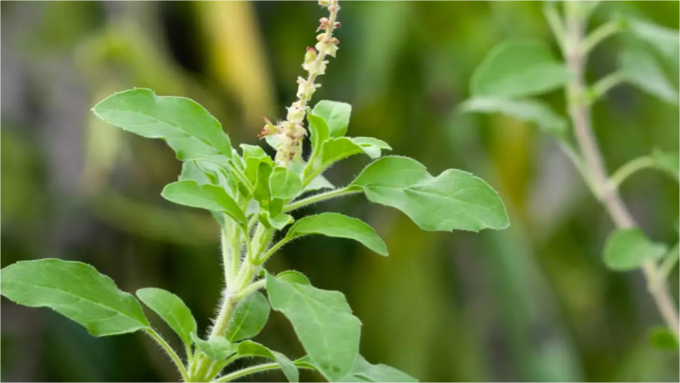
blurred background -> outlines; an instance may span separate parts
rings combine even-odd
[[[314,100],[331,99],[353,104],[349,135],[378,137],[390,143],[396,153],[419,159],[435,175],[448,168],[467,169],[488,181],[502,196],[513,224],[507,231],[474,233],[430,233],[421,231],[401,212],[368,203],[361,195],[319,204],[305,212],[333,210],[363,219],[375,227],[390,248],[390,258],[378,257],[355,242],[314,236],[288,246],[269,265],[272,270],[296,269],[306,273],[317,287],[343,291],[363,323],[361,351],[371,363],[388,363],[424,381],[678,381],[678,353],[653,349],[648,342],[649,328],[663,324],[639,274],[607,272],[600,258],[604,241],[613,226],[554,141],[529,125],[502,116],[457,115],[454,108],[468,97],[469,76],[491,47],[510,37],[536,38],[550,43],[557,54],[538,2],[457,2],[343,2],[338,58],[332,59]],[[315,29],[325,12],[311,2],[2,2],[2,268],[19,260],[54,257],[91,263],[127,291],[153,286],[176,292],[191,308],[201,328],[208,326],[221,291],[217,226],[208,213],[171,204],[161,198],[160,190],[179,175],[180,163],[162,142],[140,138],[96,120],[89,108],[109,94],[136,86],[153,88],[158,94],[190,97],[203,105],[220,120],[233,141],[256,144],[263,117],[280,118],[294,98],[305,47],[315,44]],[[178,376],[157,346],[140,334],[92,339],[83,328],[46,309],[27,309],[2,299],[2,381],[176,381]],[[628,86],[620,86],[593,108],[594,126],[610,171],[653,148],[678,151],[678,110]],[[672,245],[677,241],[678,185],[669,178],[651,170],[637,175],[621,189],[626,201],[650,238]],[[678,2],[634,2],[603,2],[590,20],[592,26],[619,12],[638,16],[678,30]],[[304,354],[284,316],[274,312],[268,325],[256,339],[294,358]],[[616,68],[617,36],[595,50],[587,77],[597,79]],[[326,176],[337,185],[347,184],[369,160],[356,156],[332,168]],[[554,109],[564,115],[563,94],[557,91],[546,97]],[[173,333],[151,312],[147,314],[174,343]],[[282,374],[257,375],[256,380],[281,380]],[[677,300],[677,268],[670,282]],[[320,376],[304,373],[303,380],[319,380]]]

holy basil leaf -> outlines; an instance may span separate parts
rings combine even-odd
[[[199,157],[210,155],[220,155],[230,159],[233,154],[229,138],[223,131],[220,124],[210,113],[197,103],[187,98],[177,97],[156,96],[151,89],[137,88],[117,93],[103,100],[93,108],[93,112],[104,121],[144,137],[165,139],[172,148],[190,157],[197,153]]]
[[[304,284],[282,281],[266,273],[266,287],[272,308],[283,313],[292,324],[297,335],[313,363],[324,376],[332,382],[342,378],[351,368],[358,354],[361,322],[354,316],[343,294],[339,292],[321,290]]]
[[[194,181],[179,181],[167,185],[162,192],[162,196],[169,201],[182,205],[214,211],[221,211],[228,215],[241,225],[246,225],[246,218],[244,213],[233,199],[222,188],[212,185],[199,185]]]
[[[657,168],[662,171],[673,177],[676,181],[680,181],[680,157],[678,152],[666,152],[659,150],[654,150],[652,156],[653,159]]]
[[[289,382],[299,382],[299,373],[296,366],[283,354],[269,349],[261,344],[251,341],[245,341],[238,344],[237,354],[237,358],[248,357],[261,357],[276,361],[285,375]]]
[[[310,280],[303,274],[297,271],[291,270],[287,270],[276,275],[276,278],[282,281],[293,283],[299,283],[307,285],[311,285]]]
[[[659,259],[666,253],[667,249],[665,245],[649,241],[639,228],[627,228],[625,229],[618,229],[611,233],[606,242],[604,252],[604,262],[609,269],[617,271],[628,271],[638,269],[645,261]]]
[[[48,307],[84,326],[92,336],[103,336],[123,334],[149,328],[149,324],[138,301],[130,294],[120,291],[110,278],[97,272],[95,268],[84,263],[51,259],[18,262],[3,269],[0,273],[1,294],[15,303],[30,307]]]
[[[381,150],[387,150],[391,151],[392,149],[390,145],[383,141],[375,138],[369,137],[351,137],[350,140],[364,149],[364,151],[370,158],[374,159],[379,158],[382,154]]]
[[[272,166],[271,162],[265,162],[259,162],[257,169],[257,176],[255,184],[255,189],[253,193],[253,197],[255,201],[259,203],[261,209],[269,211],[270,209],[270,202],[271,198],[269,184],[269,179],[272,172]]]
[[[255,184],[257,181],[258,170],[261,162],[267,163],[271,166],[273,166],[273,163],[271,159],[261,147],[252,145],[242,144],[241,146],[243,153],[243,159],[245,164],[245,168],[244,172],[246,176],[251,183]]]
[[[182,164],[182,169],[178,180],[188,180],[195,181],[198,185],[209,184],[217,184],[218,182],[214,175],[205,172],[197,165],[196,161],[187,161]]]
[[[204,353],[211,361],[220,362],[225,360],[237,351],[237,346],[231,343],[226,339],[221,337],[217,337],[206,341],[198,337],[195,333],[191,333],[191,337],[194,342],[200,351]]]
[[[656,61],[655,58],[643,50],[639,49],[629,49],[622,52],[620,59],[621,70],[627,81],[642,90],[665,101],[674,105],[678,105],[678,92],[672,85]]]
[[[190,310],[179,297],[167,291],[157,288],[145,288],[137,291],[137,295],[142,302],[150,308],[164,320],[177,334],[186,346],[191,345],[192,341],[191,334],[197,332],[197,324]]]
[[[529,99],[521,100],[516,100],[494,97],[477,97],[468,100],[459,106],[459,111],[464,112],[493,113],[497,113],[507,115],[526,122],[532,123],[547,133],[562,137],[566,134],[567,126],[565,119],[555,113],[544,103],[534,100]]]
[[[363,137],[349,138],[344,136],[339,138],[332,138],[326,141],[323,145],[320,160],[318,157],[314,165],[314,169],[323,169],[327,168],[336,162],[354,155],[364,153],[373,159],[377,158],[381,156],[381,149],[391,150],[390,146],[383,141],[373,138]]]
[[[261,210],[258,216],[259,221],[267,228],[273,228],[277,230],[281,230],[293,222],[294,222],[294,218],[290,215],[286,214],[280,214],[273,218],[271,218],[270,212],[265,210]],[[280,201],[279,199],[274,201]]]
[[[564,64],[554,59],[548,47],[540,42],[534,41],[521,40],[502,43],[491,50],[473,73],[471,81],[471,91],[474,96],[508,97],[507,98],[537,95],[562,87],[569,79],[569,71]]]
[[[315,115],[323,118],[326,122],[329,129],[330,137],[340,137],[345,135],[347,131],[352,108],[350,104],[339,102],[323,100],[316,104],[312,112]]]
[[[381,255],[385,256],[389,255],[384,241],[377,234],[373,228],[361,220],[336,213],[323,213],[317,215],[307,216],[297,221],[288,231],[284,240],[291,240],[303,236],[313,234],[319,234],[333,237],[353,239],[360,242],[370,249]]]
[[[335,189],[335,186],[327,179],[322,175],[318,175],[303,189],[303,193],[304,192],[314,191],[324,189]]]
[[[291,199],[298,195],[302,188],[302,183],[299,176],[289,169],[282,167],[276,167],[271,174],[269,180],[269,187],[272,198],[287,199]]]
[[[239,304],[227,329],[226,337],[230,342],[234,342],[256,336],[262,329],[265,325],[269,317],[270,311],[270,306],[265,296],[259,292],[255,292],[245,299]]]
[[[359,354],[356,359],[352,368],[347,375],[339,379],[338,382],[417,382],[418,380],[390,366],[381,364],[373,365],[368,362]]]
[[[443,231],[460,230],[477,231],[488,228],[493,229],[502,229],[508,227],[509,223],[505,207],[495,191],[482,180],[469,173],[452,168],[435,177],[429,174],[423,165],[414,160],[403,157],[390,156],[382,158],[368,165],[349,187],[362,189],[370,201],[399,209],[406,214],[421,228],[428,231]]]
[[[649,22],[628,17],[626,20],[632,33],[639,39],[648,43],[661,54],[671,63],[677,68],[680,60],[680,37],[678,31],[671,29]]]
[[[329,137],[330,133],[329,128],[325,120],[321,117],[316,115],[312,112],[307,112],[307,119],[309,123],[309,129],[311,134],[310,141],[311,139],[312,149],[313,155],[317,155],[321,150],[323,144]]]

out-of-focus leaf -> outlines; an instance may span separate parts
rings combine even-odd
[[[378,364],[374,365],[369,363],[365,358],[359,355],[355,361],[353,366],[347,375],[337,380],[339,382],[417,382],[418,380],[390,366],[382,364]]]
[[[657,51],[664,56],[666,60],[671,63],[677,68],[680,61],[680,36],[679,31],[664,27],[656,24],[631,17],[624,17],[631,31],[637,38],[646,42],[652,46]]]
[[[679,348],[679,344],[678,339],[674,333],[667,328],[654,328],[650,333],[650,341],[652,345],[656,348],[663,350],[673,350],[677,351]]]
[[[466,101],[458,107],[461,112],[496,113],[507,115],[534,124],[544,131],[557,136],[562,137],[566,134],[567,126],[566,120],[552,111],[546,104],[539,101],[530,99],[522,100],[514,100],[505,98],[485,97],[477,97]]]
[[[627,81],[644,91],[662,100],[672,104],[677,105],[678,101],[678,92],[671,84],[653,56],[640,49],[629,49],[623,51],[620,57],[621,70]]]
[[[541,42],[525,40],[520,40],[501,43],[490,51],[472,75],[471,84],[471,92],[474,97],[486,96],[497,97],[523,97],[541,94],[562,87],[569,79],[569,71],[564,64],[554,59],[548,47]]]
[[[678,152],[665,152],[657,149],[653,151],[652,156],[656,167],[669,175],[675,179],[675,180],[680,182],[680,156]]]
[[[608,268],[617,271],[628,271],[636,269],[649,260],[655,260],[661,258],[667,251],[667,247],[663,244],[651,242],[639,228],[627,228],[625,229],[617,229],[609,236],[605,245],[604,256],[604,261]]]

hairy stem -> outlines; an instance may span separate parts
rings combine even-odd
[[[569,114],[572,121],[577,142],[591,175],[594,194],[603,205],[618,228],[624,228],[636,226],[635,222],[616,189],[609,180],[599,148],[590,123],[589,108],[585,100],[584,70],[586,62],[586,56],[582,48],[585,23],[578,11],[578,2],[565,2],[566,16],[567,41],[565,53],[567,64],[572,73],[572,77],[567,88],[567,98]],[[663,280],[659,280],[659,274],[656,264],[652,261],[648,261],[641,267],[650,287],[649,290],[665,322],[677,336],[679,331],[679,321],[677,309],[671,297],[667,283]]]
[[[170,357],[176,366],[180,373],[184,381],[188,381],[189,377],[188,376],[187,371],[178,355],[176,353],[164,339],[153,329],[148,329],[144,331],[148,335],[158,343]]]
[[[291,203],[284,207],[283,212],[289,212],[308,205],[319,202],[338,197],[348,195],[359,193],[362,191],[359,189],[350,189],[346,187],[345,188],[337,189],[329,192],[316,194],[312,196]]]
[[[241,377],[253,374],[270,370],[275,370],[280,368],[280,365],[277,363],[266,363],[249,367],[230,373],[212,381],[213,382],[227,382],[232,381]]]

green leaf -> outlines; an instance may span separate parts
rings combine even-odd
[[[244,173],[251,183],[255,184],[257,181],[258,170],[260,165],[263,161],[273,167],[273,163],[271,159],[261,147],[252,145],[242,144],[240,146],[243,152],[243,157],[245,165],[245,169]]]
[[[328,140],[330,135],[330,131],[328,126],[325,120],[321,117],[316,115],[312,112],[307,112],[307,119],[309,123],[309,128],[311,135],[310,140],[311,140],[313,155],[320,153],[323,143]]]
[[[302,188],[302,183],[299,176],[287,168],[281,167],[276,167],[271,174],[269,180],[269,186],[272,198],[287,199],[291,199],[298,195]]]
[[[662,70],[654,58],[643,50],[637,49],[629,49],[622,52],[620,59],[621,71],[626,80],[640,89],[662,100],[672,104],[677,105],[678,101],[678,92],[671,84]]]
[[[276,361],[280,366],[281,369],[289,382],[299,382],[299,373],[296,366],[283,354],[269,349],[261,344],[251,341],[245,341],[238,344],[237,358],[248,357],[261,357]]]
[[[222,188],[212,185],[199,185],[193,181],[180,181],[166,185],[162,192],[162,196],[169,201],[182,205],[214,211],[219,211],[223,212],[232,218],[241,225],[246,225],[246,218],[244,213],[233,199]]]
[[[680,345],[679,344],[678,339],[674,333],[667,328],[663,327],[658,327],[653,329],[650,333],[650,343],[656,348],[662,350],[666,350],[677,351]]]
[[[93,108],[93,112],[102,120],[126,130],[144,137],[165,139],[172,148],[188,157],[198,154],[200,157],[212,155],[220,155],[230,159],[233,154],[229,138],[223,131],[220,124],[210,113],[197,103],[187,98],[177,97],[156,96],[151,89],[136,88],[116,93],[102,101]]]
[[[191,334],[197,332],[197,324],[190,310],[179,297],[167,291],[157,288],[145,288],[136,291],[136,293],[140,300],[162,318],[179,336],[185,345],[189,346],[192,342]]]
[[[560,137],[564,137],[567,131],[567,124],[565,119],[555,113],[544,103],[534,100],[529,99],[523,100],[516,100],[494,97],[477,97],[466,101],[459,106],[459,110],[466,113],[471,112],[486,113],[490,114],[497,113],[513,117],[520,120],[535,124],[540,129],[546,132]]]
[[[318,175],[304,188],[303,192],[314,191],[324,189],[335,189],[334,185],[322,175]]]
[[[678,152],[665,152],[657,149],[652,152],[652,157],[655,163],[655,166],[660,170],[666,173],[675,179],[675,180],[680,182],[680,156]]]
[[[293,283],[299,283],[307,285],[311,285],[310,280],[303,274],[297,271],[291,270],[287,270],[276,275],[276,278],[282,281]]]
[[[555,60],[547,46],[537,41],[520,40],[502,43],[491,50],[473,73],[471,81],[471,91],[473,96],[518,97],[537,95],[560,88],[565,85],[570,76],[568,69],[564,64]]]
[[[281,214],[271,219],[271,215],[268,211],[262,210],[258,216],[259,221],[267,228],[273,228],[277,230],[281,230],[294,221],[293,217],[287,214]]]
[[[352,108],[350,104],[339,102],[323,100],[316,104],[312,112],[313,114],[322,118],[325,120],[329,129],[329,133],[330,137],[341,137],[345,135],[347,131]]]
[[[272,173],[272,164],[269,162],[259,162],[257,170],[257,178],[255,184],[255,189],[253,193],[253,197],[259,204],[262,209],[269,211],[270,209],[270,203],[271,197],[270,193],[269,180],[270,176]]]
[[[639,39],[648,43],[657,51],[661,54],[672,64],[677,68],[680,60],[680,38],[679,31],[668,28],[646,21],[636,19],[628,16],[626,19],[632,33]]]
[[[336,162],[356,154],[364,153],[373,159],[381,157],[381,149],[391,150],[391,147],[383,141],[374,138],[360,137],[353,138],[343,137],[338,138],[332,138],[326,141],[323,145],[322,152],[320,160],[315,161],[314,169],[324,169]]]
[[[15,303],[30,307],[48,307],[84,326],[92,336],[103,336],[123,334],[149,328],[149,324],[138,301],[130,294],[120,291],[110,278],[97,272],[95,268],[84,263],[51,259],[18,262],[3,269],[0,273],[1,294]]]
[[[251,338],[260,333],[269,318],[270,308],[269,304],[265,296],[259,292],[255,292],[242,301],[238,306],[234,315],[227,329],[226,338],[231,342],[235,342],[244,339]]]
[[[423,165],[414,160],[403,157],[390,156],[382,158],[368,165],[348,188],[362,188],[370,201],[399,209],[407,215],[421,228],[428,231],[443,231],[460,230],[477,231],[488,228],[493,229],[502,229],[509,226],[508,217],[503,204],[496,192],[482,180],[469,173],[452,168],[435,177],[429,174]]]
[[[358,354],[361,322],[354,316],[342,293],[334,291],[324,291],[305,284],[282,281],[266,273],[266,286],[272,308],[283,313],[292,324],[297,335],[313,363],[324,376],[331,381],[335,381],[343,377],[351,368],[355,359]]]
[[[645,261],[659,259],[666,253],[667,249],[665,245],[649,241],[641,230],[637,228],[628,228],[624,229],[618,229],[611,233],[606,242],[604,252],[604,262],[609,269],[617,271],[628,271],[638,269]]]
[[[207,341],[200,338],[194,333],[191,333],[192,339],[200,351],[204,353],[211,361],[220,362],[225,360],[232,355],[237,352],[237,345],[231,344],[227,339],[220,337],[214,338]]]
[[[361,220],[336,213],[323,213],[317,215],[307,216],[297,221],[288,231],[286,235],[285,240],[289,241],[302,236],[313,234],[319,234],[331,237],[354,239],[380,255],[387,256],[388,254],[387,248],[384,242],[377,234],[373,228]]]
[[[359,354],[356,359],[352,368],[347,375],[336,381],[343,382],[417,382],[418,380],[390,366],[381,364],[373,365],[368,362]]]

